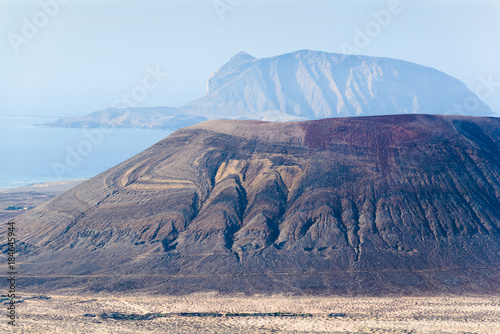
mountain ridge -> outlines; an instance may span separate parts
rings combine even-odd
[[[491,110],[485,105],[461,82],[435,69],[400,60],[388,58],[338,54],[318,51],[301,50],[294,52],[262,59],[248,58],[233,60],[222,67],[212,75],[207,95],[190,103],[183,108],[192,112],[196,110],[228,117],[237,117],[239,111],[246,111],[246,117],[258,119],[260,114],[269,111],[278,110],[289,115],[300,116],[309,119],[343,116],[363,116],[408,113],[422,113],[443,114],[452,109],[455,103],[461,103],[470,96],[476,98],[477,108],[470,114],[483,115],[491,114]]]

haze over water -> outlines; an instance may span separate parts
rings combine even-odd
[[[34,125],[54,121],[55,117],[5,116],[0,116],[0,154],[1,158],[0,169],[0,188],[9,188],[60,180],[91,178],[140,152],[169,135],[172,131],[158,130],[128,129],[113,129],[110,133],[104,134],[100,142],[91,143],[84,133],[84,129],[54,128],[46,128],[38,127]],[[78,152],[78,148],[88,149],[89,153],[85,152],[86,156],[79,155],[82,160],[74,159],[67,163],[68,152]],[[59,170],[53,166],[60,166]]]

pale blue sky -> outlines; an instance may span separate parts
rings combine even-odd
[[[208,76],[241,49],[257,57],[266,57],[303,49],[340,52],[342,43],[358,46],[361,54],[403,59],[439,69],[465,82],[473,91],[480,83],[478,76],[500,82],[500,2],[496,0],[400,0],[395,12],[379,31],[373,30],[368,45],[355,43],[356,29],[366,30],[375,20],[373,13],[392,8],[399,0],[301,0],[90,0],[60,0],[59,8],[51,7],[53,18],[44,13],[40,3],[54,4],[54,0],[31,1],[23,0],[0,0],[0,114],[48,114],[55,115],[82,114],[109,107],[121,94],[128,93],[143,81],[149,67],[159,67],[170,75],[157,87],[149,92],[139,106],[180,106],[204,94]],[[500,113],[500,85],[484,101]],[[32,24],[36,21],[41,26],[33,36],[26,36],[26,20]],[[228,11],[218,13],[214,5],[224,3]]]

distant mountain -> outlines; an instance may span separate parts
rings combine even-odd
[[[208,119],[230,118],[235,119],[254,119],[268,121],[292,121],[344,116],[362,116],[396,114],[454,114],[484,116],[494,115],[489,107],[482,102],[460,81],[437,70],[412,63],[395,59],[336,54],[315,51],[304,50],[269,58],[257,59],[244,52],[238,53],[208,79],[208,90],[206,95],[180,108],[152,108],[110,109],[96,112],[84,117],[71,117],[53,122],[48,126],[67,127],[110,126],[156,128],[178,128]],[[123,118],[126,109],[130,112]]]
[[[81,128],[112,127],[125,128],[171,129],[172,130],[196,124],[207,120],[206,117],[182,113],[179,109],[171,107],[153,107],[151,108],[111,108],[94,112],[88,115],[79,117],[70,117],[59,119],[51,123],[44,124],[43,126],[52,127]]]
[[[180,130],[141,153],[15,219],[16,232],[22,237],[17,247],[24,271],[20,284],[42,291],[69,287],[83,291],[128,290],[158,291],[174,294],[207,291],[262,293],[326,293],[346,295],[443,294],[500,294],[500,118],[417,115],[391,115],[387,116],[337,118],[300,122],[278,123],[225,120],[210,121]],[[7,229],[2,229],[0,239],[6,240]],[[5,253],[8,247],[5,240],[0,250]]]
[[[342,116],[367,116],[372,115],[424,113],[429,114],[456,114],[455,105],[461,105],[464,114],[477,115],[492,115],[491,109],[483,103],[460,81],[437,70],[412,63],[394,59],[336,54],[304,50],[269,58],[257,59],[243,52],[239,53],[210,77],[206,96],[192,102],[181,110],[219,117],[264,119],[269,111],[280,112],[286,119],[286,115],[311,119]],[[462,106],[465,102],[471,103],[468,110]]]

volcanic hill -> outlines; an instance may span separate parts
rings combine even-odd
[[[384,116],[329,119],[289,123],[219,120],[206,122],[180,130],[141,153],[31,211],[16,218],[22,272],[19,284],[41,290],[73,287],[85,290],[144,290],[175,294],[214,290],[225,292],[265,293],[312,293],[361,295],[467,293],[500,294],[500,122],[499,118],[419,115]]]

